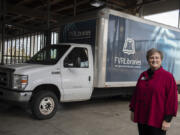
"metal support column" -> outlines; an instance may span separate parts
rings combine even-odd
[[[76,16],[76,12],[77,8],[76,9],[77,5],[77,1],[75,0],[74,1],[74,16]]]
[[[3,12],[2,15],[1,31],[2,36],[1,34],[2,47],[2,51],[1,49],[2,52],[1,55],[2,55],[1,60],[1,64],[4,64],[4,53],[5,39],[5,0],[1,0],[0,3],[0,7]]]
[[[144,1],[145,0],[138,0],[137,4],[139,4],[139,6],[136,10],[138,11],[138,16],[142,18],[144,18],[144,3],[143,5]]]
[[[47,9],[48,13],[47,24],[48,28],[45,34],[46,36],[46,46],[47,46],[51,44],[51,36],[50,23],[50,9],[51,5],[50,4],[50,0],[48,0],[48,6],[47,4],[48,10]]]
[[[178,24],[178,28],[180,28],[180,0],[179,2],[179,13]]]

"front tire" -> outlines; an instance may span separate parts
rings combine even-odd
[[[31,106],[32,113],[35,118],[41,120],[48,119],[52,118],[55,114],[57,110],[58,105],[58,101],[57,97],[54,92],[48,91],[42,91],[44,90],[37,92],[33,97],[32,99]]]

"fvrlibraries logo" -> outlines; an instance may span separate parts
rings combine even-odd
[[[129,38],[128,37],[125,41],[123,48],[123,52],[129,55],[131,54],[135,54],[135,43],[133,39]]]
[[[114,67],[117,68],[135,68],[133,69],[137,68],[141,68],[141,59],[136,57],[132,57],[132,58],[126,55],[127,56],[122,55],[124,56],[115,56],[114,59]],[[125,53],[129,55],[131,54],[135,54],[135,41],[133,39],[129,38],[128,37],[125,41],[122,52]]]

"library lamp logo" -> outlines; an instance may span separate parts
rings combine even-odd
[[[135,54],[135,41],[131,38],[127,38],[125,41],[123,48],[123,52],[129,55],[131,54]]]

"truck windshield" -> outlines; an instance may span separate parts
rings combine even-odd
[[[69,45],[52,45],[47,47],[46,47],[41,50],[34,55],[28,62],[27,60],[27,63],[40,64],[52,65],[57,63],[58,61],[64,54],[68,49],[71,46]]]

